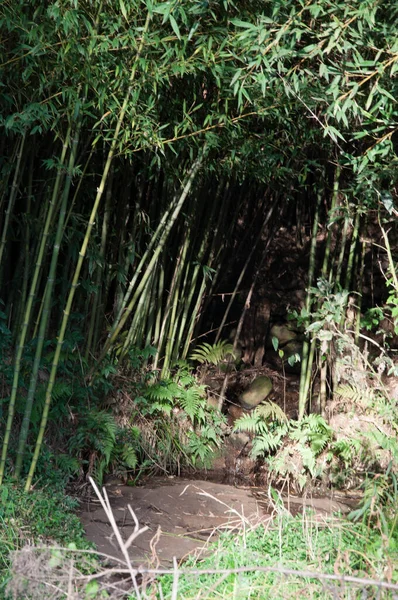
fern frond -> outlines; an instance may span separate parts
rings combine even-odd
[[[137,465],[138,461],[138,459],[135,448],[132,446],[128,444],[124,444],[121,454],[121,459],[124,465],[131,469],[135,469]]]
[[[179,393],[180,389],[177,384],[173,382],[169,382],[160,382],[150,386],[145,390],[145,395],[148,399],[153,400],[159,401],[166,400],[171,402]]]
[[[356,438],[344,438],[334,442],[331,446],[331,457],[334,453],[334,455],[341,459],[346,467],[350,464],[354,457],[360,453],[362,445],[360,440]]]
[[[79,460],[75,457],[73,457],[68,454],[59,454],[55,456],[56,463],[60,470],[71,475],[76,475],[79,473],[81,466]]]
[[[259,417],[265,420],[273,420],[281,422],[287,422],[288,418],[282,408],[275,403],[271,401],[265,401],[256,407],[254,414]]]
[[[311,414],[293,425],[293,430],[290,437],[303,445],[308,444],[316,456],[321,452],[332,439],[333,435],[333,431],[322,416],[317,414]]]
[[[241,431],[245,431],[257,434],[261,433],[261,429],[264,430],[264,425],[267,431],[269,431],[264,421],[258,418],[253,411],[252,413],[243,415],[235,421],[233,429],[234,432]]]
[[[302,445],[303,444],[298,444],[296,448],[302,458],[303,462],[303,467],[307,469],[313,478],[315,474],[316,460],[316,455],[310,447]]]
[[[166,402],[157,401],[152,404],[148,410],[148,413],[151,415],[155,414],[156,412],[160,412],[165,414],[169,416],[170,415],[172,410],[172,406],[170,403]]]
[[[284,437],[287,432],[287,427],[282,427],[273,432],[269,431],[265,433],[259,435],[255,438],[253,442],[253,446],[251,454],[254,458],[267,456],[265,455],[276,452],[280,447],[282,443]]]
[[[367,388],[365,389],[355,383],[351,383],[349,384],[342,384],[337,388],[335,393],[343,399],[350,400],[357,404],[370,404],[374,402],[375,398],[374,392],[372,388]]]
[[[204,399],[200,393],[197,387],[190,387],[181,393],[179,401],[182,408],[187,414],[192,421],[196,420],[199,410],[204,402]]]
[[[229,356],[233,359],[236,359],[232,344],[224,340],[220,340],[220,341],[212,345],[208,343],[204,343],[198,346],[190,356],[190,360],[195,360],[202,364],[206,363],[209,364],[218,365]]]

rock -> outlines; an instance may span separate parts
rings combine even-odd
[[[269,395],[273,388],[272,382],[270,378],[266,376],[260,376],[255,379],[245,391],[240,395],[239,400],[242,407],[250,410],[257,406]]]
[[[243,416],[244,412],[243,408],[234,404],[230,404],[228,408],[228,414],[232,419],[232,425],[235,420],[240,418]]]
[[[207,405],[209,408],[218,409],[219,403],[219,398],[210,394],[207,397]]]
[[[251,441],[250,435],[245,432],[234,432],[229,436],[228,441],[232,448],[240,454],[244,449]]]
[[[272,338],[277,338],[279,343],[279,347],[282,348],[289,342],[297,338],[297,333],[293,330],[286,324],[274,324],[271,328],[269,333],[269,337],[267,341],[267,346],[270,347],[272,346]]]

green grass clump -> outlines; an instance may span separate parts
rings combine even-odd
[[[309,515],[293,517],[283,514],[269,527],[260,526],[244,535],[224,533],[205,559],[198,561],[192,559],[184,564],[184,568],[200,569],[201,571],[235,569],[247,567],[254,569],[233,574],[181,575],[178,584],[178,596],[179,600],[197,599],[232,598],[236,600],[257,599],[284,600],[288,598],[306,598],[326,599],[338,597],[350,599],[360,598],[364,588],[337,581],[324,581],[317,578],[283,574],[279,572],[264,572],[253,570],[257,567],[282,568],[324,574],[334,574],[384,580],[388,571],[391,582],[398,582],[398,544],[395,538],[388,539],[375,528],[371,529],[360,523],[353,523],[336,519],[318,522]],[[390,591],[373,589],[368,585],[366,598],[390,598]],[[172,578],[162,578],[161,583],[164,598],[170,598]]]
[[[74,511],[77,507],[77,501],[52,488],[37,490],[25,493],[22,487],[5,482],[0,489],[0,598],[2,598],[8,578],[11,557],[11,553],[28,544],[55,544],[66,546],[73,543],[78,549],[86,549],[93,547],[85,538],[84,530],[80,521]]]

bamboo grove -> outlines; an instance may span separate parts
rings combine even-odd
[[[312,228],[307,289],[315,289],[317,278],[330,283],[323,296],[343,290],[361,292],[368,216],[393,207],[397,168],[397,133],[398,9],[394,1],[290,1],[114,0],[5,1],[0,9],[1,41],[0,288],[3,367],[11,384],[4,387],[0,410],[1,443],[0,482],[12,456],[14,476],[21,477],[28,442],[31,462],[25,487],[30,488],[44,439],[59,370],[74,352],[78,357],[89,388],[105,361],[121,368],[138,348],[155,347],[152,368],[164,378],[175,361],[186,357],[204,321],[213,294],[222,290],[227,277],[234,290],[232,304],[242,283],[259,268],[267,243],[282,224],[295,221],[297,231]],[[312,364],[319,359],[321,378],[320,406],[326,402],[328,340],[312,335],[304,346],[300,392],[300,416],[308,409]],[[319,297],[309,292],[303,319],[309,327]],[[30,429],[33,412],[41,409],[34,441]],[[327,232],[321,256],[316,237],[322,228]],[[37,391],[45,385],[45,395],[38,404]],[[216,327],[229,321],[225,312]]]

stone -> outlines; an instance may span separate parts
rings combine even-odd
[[[274,324],[270,330],[268,341],[268,345],[272,347],[272,338],[277,338],[279,343],[279,347],[283,348],[287,343],[297,338],[297,333],[293,330],[286,324]]]
[[[239,397],[239,401],[242,407],[249,410],[253,409],[257,406],[269,395],[273,388],[272,382],[270,378],[266,376],[260,376],[254,379],[254,380],[249,386]]]

